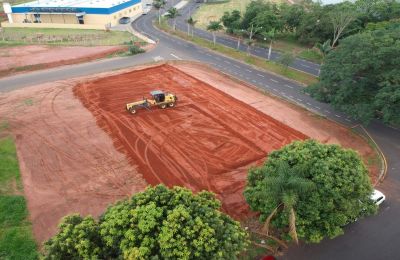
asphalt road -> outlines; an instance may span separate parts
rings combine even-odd
[[[190,2],[182,8],[179,12],[182,15],[177,18],[177,29],[187,33],[187,25],[186,21],[196,10],[201,4],[193,2]],[[320,65],[303,59],[296,58],[292,65],[290,67],[313,75],[318,76],[319,74]],[[224,34],[218,34],[216,38],[216,42],[231,48],[237,49],[238,44],[238,40],[232,37],[228,36]],[[262,58],[267,59],[268,55],[268,49],[263,48],[259,47],[252,47],[250,52],[254,55]],[[196,36],[212,41],[213,39],[212,34],[209,32],[195,27],[194,33]],[[271,56],[271,60],[277,60],[281,53],[279,52],[272,51]],[[239,49],[246,52],[248,46],[241,41]]]
[[[321,103],[304,94],[300,85],[291,81],[257,69],[251,66],[223,56],[166,34],[154,28],[151,21],[155,16],[154,11],[140,18],[132,24],[133,28],[158,42],[157,47],[150,52],[130,57],[110,59],[40,71],[0,79],[0,91],[9,91],[36,84],[113,70],[155,61],[168,60],[192,60],[206,63],[227,74],[266,90],[272,94],[291,101],[328,118],[348,126],[353,126],[357,123],[344,114],[336,111],[327,104]],[[366,128],[384,152],[388,163],[388,171],[386,179],[378,188],[388,196],[386,202],[381,205],[379,214],[359,221],[347,227],[344,235],[331,240],[326,238],[321,244],[309,245],[291,246],[284,258],[289,259],[400,259],[400,248],[397,244],[400,233],[400,223],[397,219],[400,214],[400,178],[399,174],[400,166],[400,131],[386,126],[378,122],[374,122]]]

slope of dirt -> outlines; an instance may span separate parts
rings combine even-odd
[[[105,57],[118,52],[126,50],[127,46],[98,46],[94,47],[74,46],[57,46],[35,45],[24,46],[0,48],[0,77],[2,77],[21,71],[42,69],[64,65],[84,62]]]
[[[36,240],[40,243],[54,234],[60,219],[67,214],[76,213],[96,216],[102,213],[109,204],[143,190],[148,185],[132,166],[123,154],[116,151],[110,138],[103,130],[98,127],[92,115],[73,95],[72,88],[77,82],[69,81],[52,83],[33,88],[27,88],[0,96],[0,123],[5,122],[9,124],[16,141],[18,155],[25,194]]]
[[[249,166],[263,161],[268,153],[294,140],[308,138],[303,134],[291,128],[197,79],[192,77],[169,65],[164,65],[113,76],[78,85],[74,92],[97,119],[98,123],[113,139],[117,149],[127,154],[133,164],[138,166],[138,170],[149,184],[163,183],[169,186],[178,185],[188,187],[195,191],[205,190],[214,191],[222,201],[224,210],[232,216],[239,217],[247,213],[247,207],[242,194]],[[141,110],[135,115],[130,115],[125,109],[125,104],[139,99],[156,88],[177,94],[179,101],[176,107],[163,110],[156,107],[150,111]]]

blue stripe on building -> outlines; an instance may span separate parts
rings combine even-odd
[[[77,9],[78,12],[84,12],[87,14],[93,14],[108,15],[119,11],[129,7],[137,4],[141,2],[141,0],[132,0],[112,7],[106,8],[100,8],[80,7],[65,7],[68,8],[73,8]],[[41,7],[12,7],[12,12],[15,13],[28,13],[32,12],[32,9],[36,10]],[[61,8],[59,7],[43,7],[43,8],[48,9],[55,8],[53,9]]]

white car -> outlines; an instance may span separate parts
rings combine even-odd
[[[148,8],[147,6],[143,8],[143,13],[141,14],[145,15],[148,14],[151,10],[151,6],[149,7]]]
[[[370,198],[374,201],[377,206],[378,204],[378,206],[384,202],[386,197],[385,196],[383,193],[375,189],[374,190]]]

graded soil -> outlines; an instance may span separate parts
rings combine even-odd
[[[171,186],[185,186],[195,191],[208,190],[214,192],[221,201],[223,210],[237,219],[249,212],[242,195],[248,168],[261,163],[268,153],[293,141],[308,138],[304,134],[287,126],[267,115],[207,84],[169,65],[162,65],[113,76],[81,84],[76,87],[74,92],[96,118],[98,123],[112,138],[118,150],[124,152],[149,184],[155,185],[161,183]],[[150,110],[143,109],[133,116],[125,110],[126,103],[141,99],[151,91],[158,89],[178,95],[177,107],[165,109],[156,107]]]
[[[0,94],[0,126],[7,125],[15,138],[22,179],[35,238],[40,243],[55,234],[60,218],[71,213],[99,216],[108,205],[143,190],[149,184],[183,185],[197,191],[203,189],[214,191],[223,202],[223,209],[236,218],[247,216],[249,212],[242,195],[248,167],[261,164],[269,152],[295,140],[310,137],[325,143],[335,143],[357,150],[366,162],[375,155],[373,149],[361,138],[342,126],[316,116],[310,112],[277,98],[263,94],[242,82],[233,79],[203,65],[184,62],[176,62],[171,65],[147,65],[134,68],[44,84],[7,93]],[[125,104],[140,99],[154,88],[174,92],[179,98],[176,108],[141,110],[134,116],[125,111]],[[370,167],[371,179],[375,179],[377,168]]]
[[[0,95],[0,125],[7,125],[15,138],[23,185],[35,237],[39,245],[56,233],[58,224],[65,215],[76,213],[97,216],[104,212],[108,205],[145,189],[147,184],[125,156],[114,148],[112,139],[101,129],[97,125],[95,120],[91,114],[73,94],[72,87],[77,84],[75,80],[70,80],[40,85]]]
[[[344,126],[330,120],[328,120],[298,106],[271,95],[262,93],[256,88],[241,81],[232,78],[226,74],[218,73],[214,70],[208,67],[198,63],[188,62],[175,62],[174,66],[186,73],[194,77],[198,78],[229,95],[272,117],[286,125],[303,133],[309,137],[317,140],[323,143],[340,145],[345,148],[349,148],[358,152],[369,169],[371,182],[376,183],[379,173],[379,164],[380,158],[376,151],[361,137]]]

